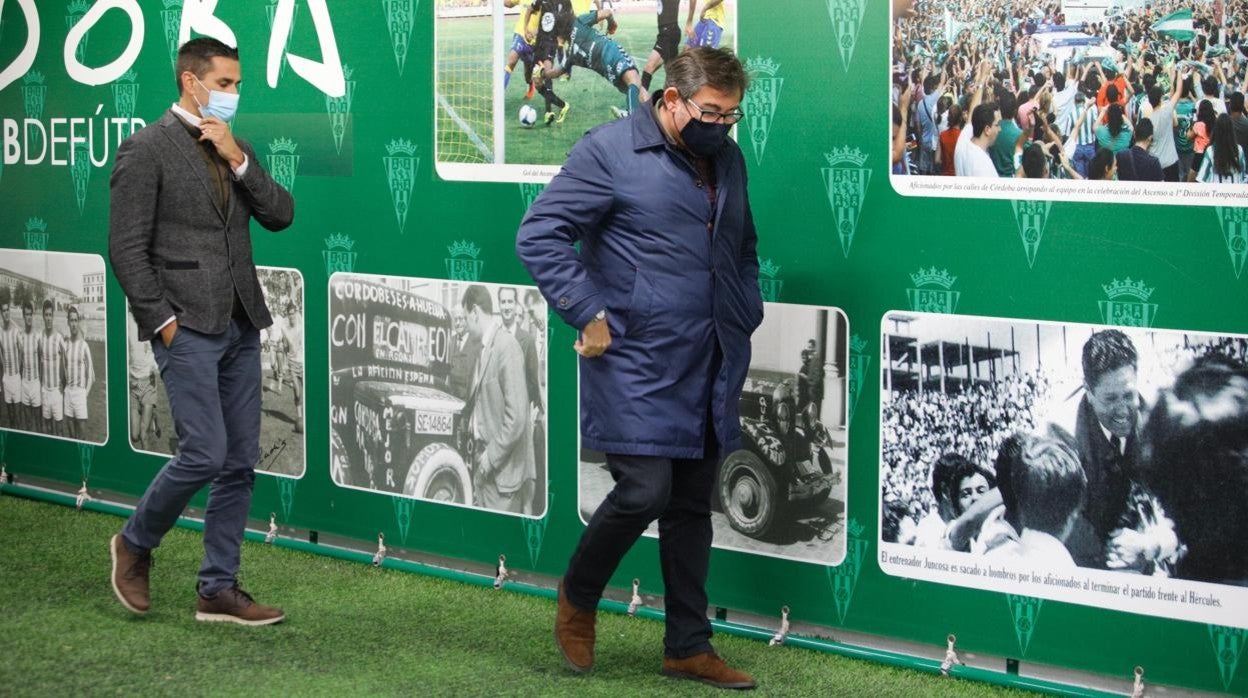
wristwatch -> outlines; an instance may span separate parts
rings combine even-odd
[[[606,311],[604,307],[598,311],[593,317],[590,322],[606,321]]]

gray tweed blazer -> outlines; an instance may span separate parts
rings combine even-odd
[[[252,324],[262,329],[273,323],[257,278],[250,236],[250,219],[254,217],[266,229],[279,232],[293,222],[294,198],[264,170],[249,142],[235,138],[249,160],[245,176],[233,181],[228,210],[222,210],[214,191],[213,178],[194,138],[171,109],[159,120],[135,133],[118,147],[110,183],[109,252],[111,265],[130,304],[142,342],[150,339],[159,325],[175,315],[180,325],[206,334],[224,333],[231,318],[235,291]]]

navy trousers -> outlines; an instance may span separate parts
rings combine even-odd
[[[261,379],[259,331],[246,320],[232,319],[225,333],[210,336],[180,326],[168,348],[159,337],[153,340],[154,355],[165,385],[179,441],[179,451],[157,474],[123,528],[123,541],[134,551],[154,550],[196,493],[205,485],[210,485],[204,524],[204,558],[198,577],[199,592],[207,597],[235,584],[260,447]]]
[[[708,599],[705,591],[713,532],[710,516],[711,500],[719,458],[717,441],[708,417],[706,448],[702,459],[683,459],[607,454],[607,465],[616,484],[592,517],[575,550],[563,581],[565,594],[572,605],[585,610],[595,609],[609,580],[623,558],[651,522],[658,518],[660,560],[665,589],[665,656],[683,658],[710,651],[711,626],[707,616]]]

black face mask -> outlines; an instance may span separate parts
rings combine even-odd
[[[686,147],[693,155],[703,158],[708,158],[714,156],[722,146],[728,134],[731,127],[726,124],[705,123],[697,120],[692,120],[681,129],[681,137]]]

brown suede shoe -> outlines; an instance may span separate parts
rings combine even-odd
[[[699,681],[718,688],[731,689],[752,689],[756,687],[756,683],[750,675],[732,668],[713,652],[704,653],[681,659],[664,658],[661,674],[672,677]]]
[[[577,673],[587,672],[593,666],[595,635],[596,611],[584,611],[573,606],[566,597],[561,581],[558,590],[557,613],[554,632],[555,640],[568,668]]]
[[[243,625],[252,626],[275,624],[284,620],[284,612],[278,608],[265,606],[255,602],[250,595],[236,585],[219,592],[211,597],[198,596],[196,620],[210,622],[231,622]]]
[[[139,615],[145,615],[150,607],[149,576],[152,559],[150,553],[140,555],[132,552],[124,543],[120,534],[113,536],[110,541],[110,553],[112,562],[111,575],[111,584],[116,597],[127,610]]]

